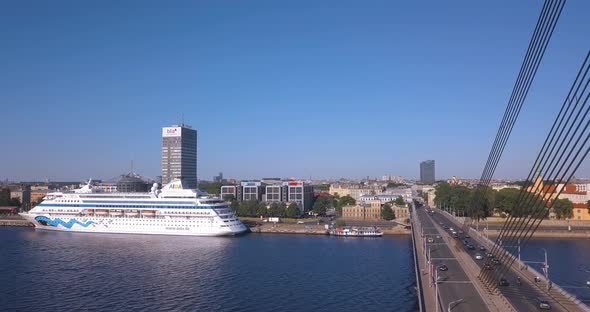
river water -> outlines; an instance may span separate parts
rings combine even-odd
[[[50,310],[103,311],[415,311],[417,307],[411,243],[409,236],[357,239],[299,235],[250,234],[239,237],[190,237],[69,233],[36,231],[30,228],[0,228],[0,310],[15,311]]]
[[[575,295],[586,304],[590,304],[590,287],[585,283],[590,282],[590,240],[586,239],[569,239],[557,238],[555,239],[531,239],[521,252],[521,259],[526,262],[543,262],[545,256],[542,248],[546,249],[548,254],[549,276],[552,281],[560,286],[565,290]],[[534,263],[528,263],[542,274],[541,268],[544,264]]]

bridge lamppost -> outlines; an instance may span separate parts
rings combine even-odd
[[[549,280],[548,269],[549,268],[548,263],[547,251],[545,248],[541,248],[544,252],[544,266],[543,270],[547,281],[547,291],[550,291],[551,287],[551,281]]]

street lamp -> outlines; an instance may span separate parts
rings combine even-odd
[[[547,290],[548,292],[551,288],[551,281],[549,280],[548,269],[549,268],[548,263],[547,250],[544,248],[539,248],[542,249],[544,252],[544,266],[543,270],[547,281]]]
[[[460,299],[459,299],[455,301],[450,302],[448,306],[447,312],[451,312],[452,309],[457,305],[461,303],[464,299],[462,298]]]

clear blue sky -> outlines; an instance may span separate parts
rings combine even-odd
[[[160,174],[161,127],[175,124],[181,117],[199,131],[199,177],[207,179],[222,170],[226,177],[255,178],[271,176],[329,178],[391,175],[419,176],[419,160],[436,159],[437,177],[479,177],[488,154],[542,6],[542,1],[334,1],[96,1],[1,1],[0,6],[0,98],[4,147],[0,155],[0,179],[24,180],[48,178],[55,180],[85,179],[90,177],[107,179],[128,171],[132,159],[137,172],[153,177]],[[517,178],[525,176],[588,49],[590,0],[570,0],[566,5],[496,176]],[[577,176],[588,176],[590,169],[586,165]]]

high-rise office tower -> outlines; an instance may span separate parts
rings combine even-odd
[[[433,160],[425,160],[420,163],[420,181],[423,183],[431,184],[435,182],[435,161]]]
[[[186,125],[182,124],[169,127],[164,127],[162,133],[162,183],[165,185],[175,178],[182,178],[189,188],[197,188],[197,131]]]

